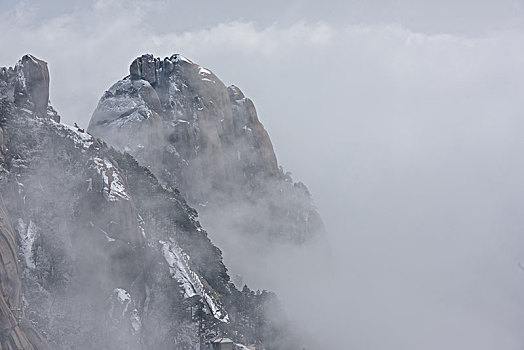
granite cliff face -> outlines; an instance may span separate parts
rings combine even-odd
[[[0,293],[0,348],[8,350],[23,349],[23,350],[42,349],[51,349],[46,339],[38,329],[34,327],[26,316],[24,303],[22,299],[21,286],[21,271],[15,234],[11,224],[2,199],[0,195]]]
[[[46,118],[59,122],[59,116],[52,108],[49,103],[49,85],[50,81],[47,63],[38,59],[31,55],[24,55],[14,68],[10,67],[9,68],[3,67],[0,68],[0,90],[4,103],[9,102],[20,108],[25,109],[35,116]]]
[[[130,74],[113,85],[102,97],[91,119],[88,131],[116,148],[130,153],[143,165],[149,168],[162,183],[178,188],[192,206],[197,207],[203,222],[213,233],[213,237],[228,256],[234,256],[239,245],[253,254],[260,254],[259,245],[251,242],[263,242],[271,244],[301,244],[322,232],[323,226],[306,187],[301,183],[295,183],[279,166],[268,134],[259,120],[253,103],[235,86],[226,87],[219,78],[210,71],[182,56],[176,54],[163,60],[147,54],[137,58],[130,64]]]
[[[241,291],[232,284],[219,249],[213,245],[198,221],[197,212],[187,204],[182,194],[167,181],[159,182],[152,172],[138,163],[130,154],[121,153],[78,128],[59,123],[60,117],[49,104],[49,76],[45,62],[27,55],[15,67],[0,69],[0,157],[0,205],[0,344],[3,349],[197,349],[205,340],[217,335],[227,335],[237,342],[250,343],[262,340],[268,348],[285,349],[283,324],[266,317],[267,308],[275,306],[275,298],[270,292],[254,293],[246,287]],[[136,73],[149,79],[127,79],[116,84],[105,96],[91,125],[91,129],[117,131],[120,138],[112,140],[123,149],[131,148],[138,157],[158,149],[162,156],[170,153],[163,143],[166,130],[177,131],[176,125],[166,126],[163,105],[170,96],[157,93],[155,86],[163,81],[154,60],[155,70],[146,64]]]
[[[276,158],[268,134],[258,120],[253,104],[234,86],[227,88],[214,74],[179,55],[161,60],[150,55],[145,55],[133,61],[130,68],[130,75],[112,86],[103,96],[90,122],[88,132],[121,149],[126,150],[143,161],[167,182],[178,187],[194,202],[207,200],[213,190],[225,190],[230,183],[228,176],[236,176],[239,171],[245,170],[244,177],[257,175],[276,178],[279,174]],[[166,167],[161,163],[169,163]]]
[[[18,251],[17,236],[13,228],[10,216],[4,206],[3,191],[0,195],[0,331],[0,349],[51,349],[46,339],[38,329],[34,327],[27,315],[22,293],[22,269]],[[48,91],[49,77],[46,63],[26,54],[14,68],[0,68],[0,124],[0,179],[4,180],[9,173],[6,159],[10,142],[2,126],[6,120],[8,111],[15,106],[33,114],[47,115],[47,99],[44,105],[41,100],[48,97]],[[50,118],[57,118],[50,109]]]

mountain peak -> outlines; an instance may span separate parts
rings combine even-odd
[[[46,62],[30,54],[25,54],[18,62],[14,68],[0,68],[0,93],[6,97],[10,102],[14,102],[18,106],[22,106],[33,113],[33,115],[43,118],[48,118],[59,122],[59,117],[55,111],[49,106],[49,92],[50,80],[48,67]]]
[[[48,67],[46,62],[35,57],[29,54],[23,56],[21,60],[22,64],[22,69],[28,94],[35,105],[35,112],[37,116],[43,117],[47,115],[47,109],[49,98],[49,85],[50,81]]]
[[[133,80],[138,80],[142,79],[148,81],[151,85],[159,84],[168,78],[174,70],[175,64],[184,63],[194,64],[191,60],[179,54],[174,54],[170,57],[166,57],[162,59],[151,54],[144,54],[132,61],[129,69],[130,73],[130,78]]]
[[[226,232],[229,226],[241,227],[246,237],[250,236],[279,241],[304,242],[321,229],[320,219],[304,186],[296,185],[280,170],[269,135],[258,118],[254,104],[236,85],[226,87],[220,79],[209,70],[179,54],[164,58],[156,58],[151,54],[145,54],[133,60],[130,66],[130,75],[115,83],[102,97],[88,127],[88,131],[118,149],[128,151],[143,165],[149,168],[160,181],[180,190],[190,204],[198,207],[204,221],[210,222],[227,207],[242,204],[245,210],[240,219],[235,218],[220,227],[213,227],[213,232]],[[271,224],[259,221],[258,206],[267,207],[273,218],[280,218]]]

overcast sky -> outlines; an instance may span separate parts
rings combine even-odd
[[[149,52],[161,57],[181,53],[215,72],[227,85],[235,84],[254,100],[259,116],[272,138],[280,163],[308,185],[326,223],[337,264],[337,282],[328,296],[337,305],[312,319],[341,314],[322,334],[343,339],[348,349],[524,349],[524,271],[518,267],[524,255],[524,0],[361,1],[222,1],[218,2],[105,0],[95,1],[26,1],[0,0],[0,66],[12,66],[26,52],[48,61],[51,73],[51,101],[66,122],[86,126],[100,96],[110,85],[127,74],[130,61],[138,55]]]

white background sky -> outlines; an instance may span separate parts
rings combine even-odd
[[[337,280],[330,295],[318,294],[337,304],[311,306],[317,313],[311,325],[328,324],[318,336],[343,339],[346,349],[524,349],[524,273],[517,264],[524,259],[524,0],[362,1],[223,1],[219,2],[106,0],[92,1],[24,1],[0,0],[0,66],[12,66],[26,52],[48,61],[52,78],[51,101],[66,123],[86,125],[103,91],[127,74],[130,61],[145,52],[164,57],[178,52],[214,71],[227,85],[235,84],[254,100],[259,116],[272,138],[280,163],[308,185],[326,223],[337,264]],[[282,298],[290,298],[283,289]]]

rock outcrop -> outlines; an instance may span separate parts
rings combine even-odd
[[[26,88],[29,95],[30,99],[34,104],[34,110],[37,116],[42,117],[46,116],[49,98],[49,73],[47,63],[38,59],[31,55],[26,55],[22,57],[22,71],[24,76]]]
[[[13,103],[18,107],[23,108],[31,112],[35,116],[43,118],[49,118],[59,122],[59,116],[52,108],[49,103],[49,85],[50,81],[48,68],[46,62],[38,59],[31,55],[24,55],[14,68],[0,68],[0,96],[3,96],[7,102]]]
[[[204,223],[212,225],[214,235],[222,235],[223,248],[226,252],[231,251],[227,239],[236,240],[232,232],[241,232],[245,238],[298,243],[304,242],[322,230],[322,223],[304,184],[294,184],[290,177],[279,166],[268,134],[259,120],[253,103],[235,86],[226,87],[219,78],[210,71],[180,55],[176,54],[163,60],[146,54],[131,62],[130,75],[113,85],[102,97],[88,127],[89,132],[119,149],[130,153],[142,164],[150,169],[162,183],[178,188],[190,203],[198,208]]]

